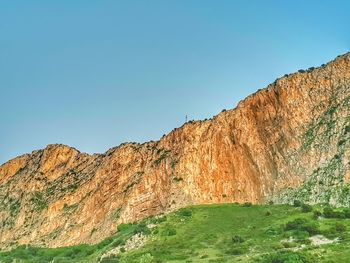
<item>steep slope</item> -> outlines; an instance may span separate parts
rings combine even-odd
[[[119,223],[133,221],[191,204],[234,202],[262,203],[272,199],[276,202],[291,202],[295,197],[310,202],[329,202],[339,205],[349,204],[348,181],[350,177],[349,162],[350,110],[349,106],[350,90],[350,54],[346,54],[323,66],[283,77],[267,87],[243,100],[235,109],[222,112],[211,120],[190,122],[166,135],[159,141],[142,144],[132,143],[123,144],[102,154],[89,155],[63,145],[50,145],[44,149],[14,159],[0,167],[0,241],[2,248],[18,244],[31,244],[52,247],[98,241],[114,232]]]

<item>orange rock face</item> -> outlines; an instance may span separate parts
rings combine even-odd
[[[170,211],[191,204],[238,202],[262,203],[272,199],[278,202],[289,201],[284,189],[296,189],[304,185],[317,169],[332,161],[339,151],[340,140],[345,140],[340,157],[342,164],[339,174],[343,173],[347,183],[349,176],[348,161],[347,138],[343,133],[347,126],[349,113],[350,83],[350,54],[339,57],[325,66],[281,78],[266,88],[246,98],[235,109],[222,112],[211,120],[190,122],[174,130],[159,141],[141,144],[125,143],[102,154],[89,155],[64,145],[49,145],[44,149],[13,159],[0,167],[0,243],[3,248],[18,244],[29,244],[53,247],[96,242],[114,233],[119,223],[135,221],[150,216]],[[332,135],[323,138],[327,128],[322,121],[333,107],[338,119],[330,119]],[[322,123],[315,133],[312,129],[317,123]]]

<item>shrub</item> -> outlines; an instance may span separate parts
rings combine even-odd
[[[160,223],[167,221],[167,217],[165,215],[157,218],[157,222]]]
[[[309,237],[311,235],[307,232],[302,230],[303,231],[299,230],[298,230],[293,232],[292,237],[299,243],[305,243],[308,239],[309,241]]]
[[[107,238],[99,243],[98,243],[97,247],[100,249],[112,243],[113,241],[113,237],[108,237],[110,238]]]
[[[296,207],[301,207],[302,203],[302,202],[298,200],[294,200],[293,202],[293,206]]]
[[[143,234],[148,235],[152,232],[150,230],[145,223],[141,223],[137,225],[133,232],[135,234]]]
[[[346,214],[342,211],[335,211],[333,208],[329,207],[325,207],[323,210],[323,214],[325,218],[345,218],[346,216]]]
[[[307,232],[311,235],[314,235],[319,233],[320,232],[319,230],[319,226],[317,222],[309,222],[303,225],[303,229],[301,229]]]
[[[182,209],[178,211],[178,215],[186,217],[191,217],[192,215],[192,211],[189,209]]]
[[[342,233],[346,231],[347,228],[346,227],[344,224],[337,222],[334,227],[334,228],[338,233]]]
[[[173,236],[177,234],[177,233],[176,229],[172,228],[168,230],[168,236]]]
[[[265,233],[268,235],[275,236],[279,234],[280,232],[278,227],[278,229],[271,226],[269,227],[265,230]]]
[[[346,140],[342,139],[338,142],[338,146],[340,146],[344,144],[345,144]]]
[[[350,218],[350,209],[349,208],[345,208],[344,210],[343,208],[343,214],[345,218]]]
[[[299,245],[295,242],[283,242],[282,244],[284,248],[291,248],[296,247]]]
[[[112,242],[113,247],[117,247],[124,244],[125,243],[122,239],[118,239]]]
[[[311,205],[306,204],[302,204],[301,209],[302,212],[305,213],[312,212],[313,209]]]
[[[307,222],[307,220],[303,218],[298,218],[293,221],[289,221],[285,226],[285,230],[299,230],[301,227],[302,226]]]
[[[269,211],[269,210],[265,212],[265,216],[270,216],[272,214],[271,211]]]
[[[232,242],[235,243],[243,243],[244,241],[244,240],[241,236],[237,235],[234,235],[232,238]]]
[[[174,177],[173,180],[173,181],[178,183],[184,180],[183,179],[182,177]]]
[[[350,133],[350,126],[346,126],[345,129],[345,133]]]
[[[177,233],[176,229],[171,226],[167,225],[169,226],[167,226],[162,230],[161,234],[164,236],[173,236],[177,234]]]
[[[245,207],[251,207],[252,205],[252,203],[250,202],[246,202],[242,205]]]
[[[334,216],[334,210],[330,207],[326,207],[323,209],[323,213],[324,217],[329,218],[335,217]]]
[[[319,210],[315,210],[313,213],[313,218],[316,219],[318,219],[321,215],[322,217],[322,214]]]
[[[303,218],[299,218],[289,222],[285,225],[285,230],[304,231],[308,232],[311,236],[312,235],[319,233],[319,224],[316,222],[312,222],[307,220]]]
[[[117,227],[118,233],[120,230],[120,232],[129,230],[133,225],[131,224],[127,224],[121,223],[123,224],[119,224]]]

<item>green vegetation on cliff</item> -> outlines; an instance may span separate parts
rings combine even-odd
[[[22,246],[8,252],[0,252],[0,262],[129,262],[242,262],[279,262],[283,263],[334,262],[348,262],[350,255],[348,248],[350,244],[350,214],[349,209],[334,208],[327,206],[309,206],[301,204],[295,206],[283,205],[252,205],[225,204],[219,205],[194,206],[160,217],[150,218],[136,224],[123,224],[118,226],[118,233],[96,245],[82,245],[55,249],[26,247]],[[131,243],[132,237],[139,237]]]
[[[350,167],[349,156],[350,134],[350,114],[349,109],[350,97],[345,95],[349,86],[343,86],[334,94],[326,111],[313,121],[307,128],[301,139],[302,143],[296,158],[297,162],[310,159],[315,152],[319,157],[314,170],[308,173],[303,170],[296,170],[295,173],[300,174],[306,174],[305,179],[299,187],[293,188],[292,187],[283,189],[272,198],[277,203],[291,203],[296,199],[309,203],[315,204],[320,203],[329,203],[336,206],[348,206],[350,202],[350,183],[349,178],[347,178]],[[316,111],[323,106],[320,105],[314,109]]]

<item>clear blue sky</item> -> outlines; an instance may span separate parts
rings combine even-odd
[[[234,108],[239,100],[272,82],[281,75],[312,66],[317,66],[349,50],[350,36],[350,1],[261,1],[222,1],[189,0],[157,1],[152,0],[136,1],[72,1],[0,0],[0,163],[21,154],[44,147],[51,143],[64,143],[89,153],[102,152],[125,141],[141,142],[159,139],[162,135],[183,124],[186,114],[191,119],[209,118],[226,108]]]

